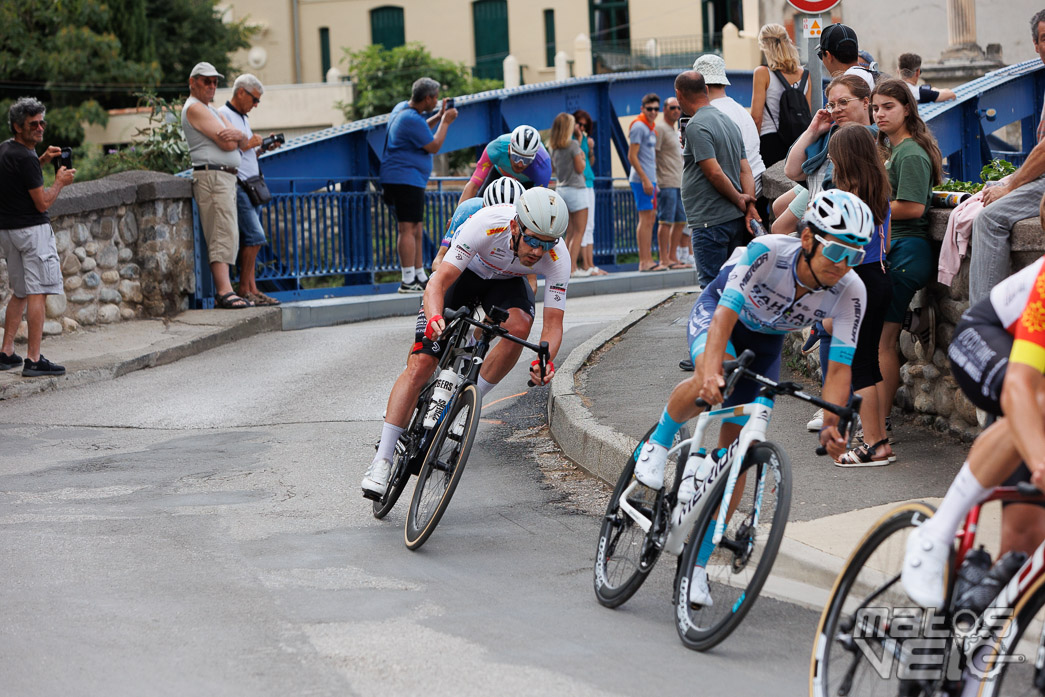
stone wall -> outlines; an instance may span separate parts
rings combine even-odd
[[[982,424],[978,419],[977,411],[957,386],[950,372],[947,351],[957,322],[968,305],[968,284],[970,259],[968,255],[962,261],[961,268],[949,287],[932,280],[919,299],[934,308],[936,320],[935,349],[932,356],[925,355],[922,346],[907,332],[900,333],[901,368],[901,382],[894,405],[916,416],[922,424],[970,440],[981,430]],[[1025,267],[1045,252],[1045,242],[1038,218],[1031,218],[1018,223],[1013,230],[1011,260],[1013,270]],[[788,191],[793,184],[784,176],[781,162],[763,174],[763,184],[767,197],[774,198]],[[796,332],[785,340],[785,353],[795,360],[805,361],[807,368],[819,378],[819,356],[815,353],[803,357],[799,349],[805,338]],[[934,242],[934,250],[938,255],[951,209],[935,208],[931,211],[931,231]]]
[[[55,335],[88,325],[105,324],[138,318],[169,316],[188,309],[196,285],[190,180],[154,172],[133,171],[66,187],[49,210],[64,281],[65,295],[48,296],[44,334]],[[4,308],[10,292],[5,261],[0,259],[0,302]]]

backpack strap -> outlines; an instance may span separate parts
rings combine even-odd
[[[804,69],[802,76],[796,89],[801,93],[805,95],[807,81],[808,81],[809,73],[808,69]]]

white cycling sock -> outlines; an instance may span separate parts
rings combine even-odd
[[[415,267],[402,267],[402,283],[407,284],[412,283],[415,279]]]
[[[477,382],[477,388],[479,392],[481,397],[485,398],[488,393],[496,386],[496,383],[491,383],[486,380],[481,376],[479,376]]]
[[[417,281],[424,282],[428,280],[428,277],[425,270],[423,266],[415,268],[415,277]]]
[[[952,544],[959,526],[971,508],[982,501],[993,491],[993,487],[985,488],[979,483],[966,461],[948,490],[935,515],[922,525],[922,533],[945,546]]]
[[[386,422],[383,423],[381,438],[374,461],[382,459],[391,460],[394,453],[395,444],[405,429]]]

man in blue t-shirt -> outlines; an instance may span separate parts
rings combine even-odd
[[[653,92],[643,96],[641,113],[629,126],[629,142],[628,159],[630,166],[629,180],[638,213],[638,222],[636,234],[639,253],[639,271],[660,271],[667,270],[667,266],[653,261],[651,250],[657,191],[656,170],[656,137],[655,122],[660,109],[660,97]]]
[[[427,281],[423,263],[423,221],[425,188],[432,169],[432,155],[439,151],[445,139],[449,125],[457,116],[456,108],[446,109],[445,100],[439,111],[427,119],[422,114],[434,110],[439,102],[440,83],[430,78],[425,77],[413,82],[411,101],[398,103],[389,117],[380,178],[385,202],[394,209],[399,229],[398,249],[402,270],[400,293],[422,293]],[[438,127],[433,137],[431,129],[437,123]]]

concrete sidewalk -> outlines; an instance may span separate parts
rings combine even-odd
[[[962,464],[969,447],[950,436],[922,428],[894,410],[894,439],[898,462],[885,467],[843,468],[834,466],[830,458],[813,455],[817,438],[804,427],[815,408],[797,400],[781,397],[774,410],[768,435],[791,456],[793,485],[791,509],[785,538],[765,593],[820,609],[846,559],[876,520],[901,502],[915,500],[939,501]],[[657,422],[673,386],[693,373],[683,373],[676,364],[686,355],[685,326],[696,295],[683,292],[657,306],[633,312],[577,347],[558,369],[561,378],[552,382],[548,408],[551,433],[564,452],[585,470],[613,485],[642,435]],[[989,506],[982,511],[980,540],[996,555],[1000,506]],[[789,372],[785,364],[782,378],[801,382],[813,393],[820,391],[814,380]]]

